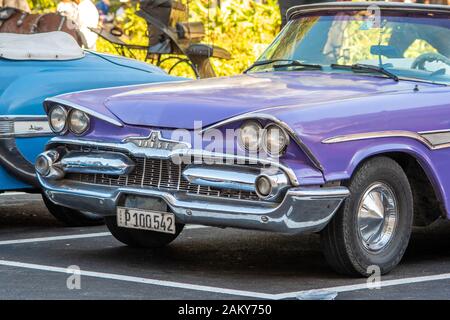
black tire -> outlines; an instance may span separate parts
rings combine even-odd
[[[344,203],[327,226],[321,233],[321,240],[323,251],[327,261],[339,274],[370,276],[369,266],[379,266],[381,274],[385,274],[392,270],[400,261],[408,245],[412,228],[413,214],[413,199],[410,185],[407,176],[397,162],[387,157],[378,157],[367,161],[355,173],[348,185],[351,195]],[[389,241],[376,251],[372,250],[365,245],[359,230],[357,217],[359,204],[364,194],[373,184],[378,182],[385,184],[392,190],[398,209],[395,227]]]
[[[117,226],[117,220],[116,216],[108,216],[104,219],[109,230],[114,237],[121,242],[131,247],[142,248],[160,248],[165,246],[175,240],[184,228],[184,224],[176,223],[176,233],[174,234],[164,233],[158,232],[124,228]]]
[[[51,201],[44,195],[42,195],[43,200],[47,208],[52,215],[59,221],[68,227],[96,226],[104,224],[104,219],[102,216],[91,213],[86,212],[82,212],[69,208],[61,206],[55,204]]]

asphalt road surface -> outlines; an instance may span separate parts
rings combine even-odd
[[[381,278],[381,289],[369,289],[364,278],[349,278],[335,274],[327,265],[320,251],[319,236],[313,235],[289,236],[260,232],[192,226],[184,230],[178,239],[166,248],[157,250],[143,250],[128,248],[113,238],[104,227],[76,228],[65,228],[60,226],[47,211],[39,196],[12,193],[0,195],[0,299],[238,299],[322,299],[326,298],[349,299],[450,299],[450,223],[443,221],[426,228],[414,230],[409,248],[401,264],[390,274]]]

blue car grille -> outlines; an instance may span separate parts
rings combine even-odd
[[[127,154],[135,163],[135,168],[130,174],[117,176],[102,174],[71,173],[66,175],[65,179],[73,180],[79,182],[100,185],[120,187],[147,188],[161,189],[177,191],[200,195],[231,198],[235,199],[259,201],[260,199],[255,192],[244,191],[240,190],[221,189],[203,186],[191,183],[183,177],[182,173],[187,164],[174,164],[170,159],[159,159],[139,157]],[[95,151],[116,151],[118,150],[105,149],[103,150],[95,149]]]

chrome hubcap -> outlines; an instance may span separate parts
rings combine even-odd
[[[384,183],[380,182],[375,182],[367,188],[362,197],[358,207],[357,223],[360,237],[363,244],[366,249],[373,252],[379,251],[386,247],[392,238],[394,233],[398,216],[398,207],[395,195],[391,187]]]

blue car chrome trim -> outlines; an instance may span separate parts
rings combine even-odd
[[[47,113],[48,111],[50,106],[48,105],[53,104],[58,104],[71,108],[77,109],[93,116],[97,118],[105,121],[114,125],[121,127],[123,127],[122,123],[116,119],[107,116],[101,113],[94,111],[89,108],[80,105],[60,98],[54,97],[50,98],[48,98],[44,100],[44,107]]]
[[[38,179],[44,188],[46,194],[50,200],[57,204],[75,208],[82,211],[92,211],[105,216],[115,215],[117,207],[125,195],[133,195],[159,198],[165,201],[180,223],[191,224],[198,224],[223,227],[232,227],[262,230],[286,233],[315,232],[322,230],[333,216],[345,198],[349,196],[349,191],[346,187],[314,188],[292,188],[288,190],[281,203],[241,200],[218,197],[212,197],[165,191],[157,189],[147,189],[124,187],[94,186],[80,182],[52,180],[45,179],[38,175]]]
[[[416,132],[397,130],[392,130],[388,131],[370,132],[344,135],[329,138],[322,140],[322,144],[330,144],[362,140],[380,138],[391,138],[393,137],[408,138],[416,140],[420,142],[426,146],[431,150],[437,150],[446,148],[450,148],[450,131],[429,131],[414,133]],[[441,134],[445,134],[444,138]],[[435,136],[440,135],[439,138]]]
[[[202,150],[190,149],[180,149],[170,150],[154,148],[140,147],[132,142],[117,143],[113,142],[102,142],[90,140],[78,139],[73,139],[61,137],[53,137],[47,145],[47,149],[51,149],[53,145],[65,144],[95,148],[99,147],[112,148],[115,150],[128,152],[133,155],[159,159],[172,159],[175,163],[180,162],[185,158],[204,159],[216,164],[217,161],[221,161],[225,163],[232,160],[241,163],[250,163],[266,165],[272,168],[276,168],[282,171],[288,176],[290,182],[294,187],[299,185],[298,179],[292,169],[278,162],[267,159],[249,157],[230,154],[218,153],[210,152]]]
[[[293,129],[291,129],[288,124],[280,120],[276,117],[272,115],[258,111],[254,112],[250,112],[233,117],[227,119],[216,123],[205,128],[201,130],[201,133],[207,132],[208,130],[215,129],[228,124],[235,122],[249,119],[253,119],[268,120],[278,125],[288,133],[289,135],[297,144],[303,151],[316,168],[317,168],[323,172],[323,168],[320,162],[314,155],[308,146],[307,147]]]
[[[9,115],[7,116],[0,116],[0,138],[15,137],[27,137],[46,136],[54,134],[50,128],[48,123],[47,116],[31,115]]]

